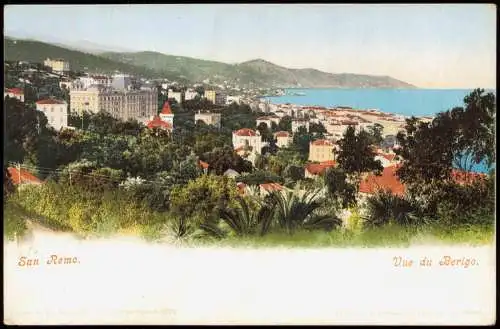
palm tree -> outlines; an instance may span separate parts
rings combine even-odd
[[[245,197],[238,196],[236,199],[239,207],[235,208],[222,209],[220,212],[221,219],[239,236],[248,235],[256,233],[258,227],[260,224],[260,234],[263,235],[268,232],[274,213],[275,205],[264,202],[257,202],[258,209],[254,210],[250,208],[252,207]]]
[[[417,204],[408,197],[401,197],[393,194],[387,191],[382,191],[367,199],[366,205],[367,215],[362,218],[368,226],[379,226],[393,222],[407,226],[418,222],[419,220],[424,221],[425,217],[421,212]]]
[[[330,230],[340,225],[341,221],[337,216],[328,214],[323,216],[317,213],[322,203],[319,197],[321,190],[308,190],[300,195],[294,191],[283,192],[272,192],[269,197],[277,206],[277,215],[278,225],[287,232],[291,234],[298,228],[309,229],[323,229]]]

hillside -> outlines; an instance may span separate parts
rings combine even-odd
[[[326,73],[315,69],[291,69],[279,66],[261,59],[249,61],[238,64],[228,64],[220,62],[164,54],[150,51],[138,52],[106,52],[97,55],[42,42],[30,40],[16,40],[6,37],[4,41],[4,48],[5,60],[23,60],[33,62],[42,62],[47,58],[63,58],[69,61],[72,70],[85,70],[97,73],[112,73],[116,71],[132,74],[147,78],[166,78],[181,81],[201,82],[207,79],[212,83],[221,83],[225,82],[242,87],[261,87],[265,88],[274,87],[284,88],[289,87],[320,88],[414,88],[414,86],[387,76],[378,76],[343,73],[339,74]]]
[[[71,70],[76,71],[85,70],[96,73],[112,73],[116,71],[133,74],[139,76],[149,78],[156,78],[165,77],[162,71],[155,71],[143,66],[136,66],[95,55],[65,48],[58,46],[42,42],[29,40],[17,40],[9,38],[4,38],[4,61],[17,60],[42,63],[47,58],[63,58],[69,61]],[[174,79],[179,78],[176,76],[170,76],[166,75],[166,77]]]
[[[261,59],[254,60],[234,65],[213,61],[202,60],[188,57],[168,55],[155,52],[134,52],[130,53],[108,52],[99,55],[113,60],[157,70],[181,75],[192,81],[202,81],[209,78],[211,82],[220,83],[225,81],[239,84],[241,86],[274,87],[288,87],[325,88],[329,87],[346,88],[416,88],[414,86],[387,76],[364,75],[343,73],[337,74],[328,73],[313,69],[290,69],[276,65]]]

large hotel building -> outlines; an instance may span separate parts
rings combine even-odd
[[[94,85],[84,89],[72,89],[70,92],[70,111],[73,113],[80,113],[83,111],[95,113],[100,112],[107,112],[114,117],[125,121],[129,119],[133,119],[145,123],[153,116],[157,114],[158,98],[156,89],[140,90],[125,90],[127,89],[118,90],[100,85]]]

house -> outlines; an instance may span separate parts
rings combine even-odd
[[[22,185],[26,184],[39,185],[43,183],[40,179],[35,176],[27,171],[28,170],[12,167],[8,167],[8,171],[11,179],[14,185]]]
[[[404,184],[400,181],[398,175],[397,177],[396,172],[399,166],[393,165],[384,168],[382,173],[380,176],[370,173],[365,178],[361,180],[359,187],[360,196],[365,197],[376,193],[383,190],[399,196],[403,196],[406,191]]]
[[[44,113],[48,120],[48,124],[56,130],[60,130],[68,126],[68,105],[65,101],[54,99],[44,99],[36,102],[36,109]]]
[[[292,122],[292,132],[296,132],[298,131],[300,127],[302,127],[306,128],[307,131],[309,131],[309,123],[307,120],[303,119],[293,119]]]
[[[174,115],[171,109],[170,105],[168,101],[167,100],[164,104],[164,105],[161,112],[160,112],[159,116],[161,120],[168,123],[173,127],[174,123],[173,121],[174,119]]]
[[[290,133],[286,131],[279,131],[274,134],[274,138],[277,140],[276,145],[281,148],[283,148],[287,147],[292,143],[293,139]]]
[[[192,100],[194,99],[199,95],[198,92],[197,92],[193,90],[187,90],[184,95],[184,99],[187,100]]]
[[[175,92],[171,89],[169,89],[168,92],[168,98],[171,99],[175,99],[178,104],[181,104],[183,100],[182,97],[182,92]]]
[[[199,121],[203,121],[204,123],[208,125],[212,125],[218,128],[222,127],[221,126],[221,114],[219,113],[210,113],[212,112],[201,113],[201,111],[199,111],[199,112],[195,114],[195,123]]]
[[[249,128],[243,128],[236,131],[233,131],[232,138],[233,147],[236,149],[243,146],[248,146],[252,147],[253,151],[258,154],[261,154],[262,148],[268,144],[263,142],[259,131],[254,130]]]
[[[267,124],[265,125],[269,128],[272,128],[272,124],[273,122],[277,125],[279,124],[280,120],[280,118],[276,116],[264,116],[256,119],[256,124],[257,128],[261,123]]]
[[[22,102],[24,102],[24,90],[20,88],[6,88],[4,91],[4,98],[6,97],[15,98]]]
[[[330,160],[329,161],[325,161],[320,163],[310,163],[305,166],[305,178],[316,178],[323,175],[326,171],[328,168],[332,168],[337,166],[337,165],[336,161]]]
[[[170,125],[170,122],[163,121],[160,117],[161,116],[155,115],[147,124],[147,126],[149,129],[158,128],[171,132],[173,131],[173,127],[171,123]]]
[[[70,67],[68,62],[62,59],[52,59],[48,58],[44,61],[44,65],[51,68],[54,72],[63,74],[62,73],[70,71]]]
[[[332,141],[324,139],[318,139],[310,143],[309,152],[309,161],[316,162],[320,162],[332,160],[335,160],[335,156],[334,151],[336,149],[335,145]]]

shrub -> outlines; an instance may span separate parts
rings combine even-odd
[[[425,220],[416,202],[406,197],[401,197],[386,191],[382,191],[370,197],[366,200],[366,214],[363,219],[367,226],[367,227],[380,226],[388,224],[392,222],[405,226],[419,224]]]

